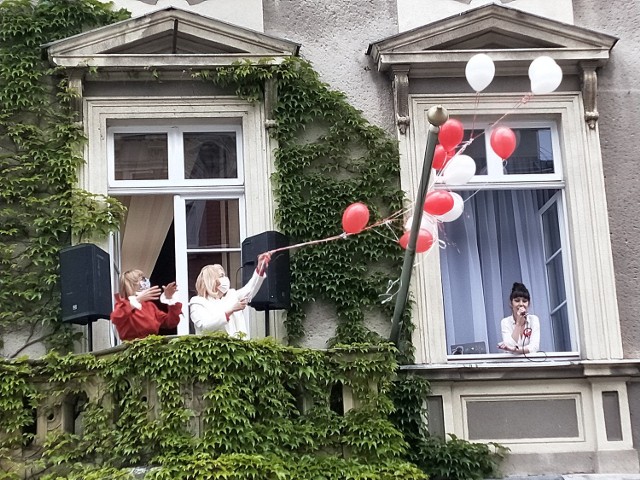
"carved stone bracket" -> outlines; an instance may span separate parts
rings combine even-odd
[[[266,119],[265,120],[265,128],[268,130],[276,126],[278,124],[274,118],[274,112],[275,106],[277,102],[277,85],[276,81],[272,79],[268,79],[265,83],[264,103]]]
[[[597,108],[597,81],[596,64],[589,62],[583,62],[579,64],[582,71],[582,89],[585,115],[585,119],[590,129],[595,129],[599,114]]]
[[[410,122],[408,103],[409,85],[409,80],[408,75],[410,67],[406,65],[393,66],[393,82],[394,104],[397,125],[400,133],[404,135]]]

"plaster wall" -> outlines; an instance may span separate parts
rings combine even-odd
[[[110,0],[114,5],[114,9],[124,8],[130,12],[133,18],[151,12],[169,7],[173,7],[189,11],[247,28],[262,32],[263,27],[262,8],[262,0],[217,0],[213,1],[183,0]],[[109,0],[99,0],[105,3]]]
[[[488,4],[494,3],[570,24],[574,23],[572,7],[572,0],[461,0],[397,0],[398,10],[398,19],[399,31],[402,32],[458,14]]]
[[[370,43],[398,33],[396,7],[395,2],[388,0],[306,0],[302,2],[295,0],[264,0],[264,33],[289,40],[301,44],[300,55],[311,62],[323,81],[327,82],[332,88],[345,92],[350,103],[362,112],[369,121],[386,129],[395,134],[393,127],[393,104],[389,80],[378,73],[366,53]]]
[[[598,72],[598,108],[600,115],[598,123],[601,143],[609,217],[609,221],[624,353],[625,358],[640,358],[640,298],[638,291],[640,279],[640,203],[637,196],[637,191],[640,184],[640,170],[638,166],[638,149],[640,117],[640,87],[638,81],[639,68],[637,60],[640,55],[640,2],[585,0],[574,0],[574,12],[577,25],[611,34],[621,38],[611,51],[611,58],[606,68]]]

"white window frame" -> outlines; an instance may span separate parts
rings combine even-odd
[[[274,169],[272,151],[273,147],[266,131],[264,105],[259,103],[253,104],[234,96],[170,97],[150,97],[111,96],[107,97],[83,97],[83,121],[87,139],[84,154],[86,161],[79,172],[79,187],[93,193],[105,195],[132,195],[150,192],[148,188],[137,186],[109,186],[108,149],[108,128],[156,122],[165,124],[171,121],[186,124],[202,123],[208,127],[212,125],[231,125],[241,129],[241,147],[237,150],[243,154],[243,163],[247,166],[243,170],[244,187],[249,194],[244,200],[245,217],[240,219],[243,238],[274,229],[275,202],[270,182]],[[159,194],[184,195],[211,195],[211,185],[200,184],[198,180],[192,183],[186,182],[179,186],[160,185],[154,188],[153,192]],[[216,195],[237,195],[239,185],[222,185],[216,188]],[[100,245],[112,255],[112,263],[118,263],[117,252],[112,241],[106,240]],[[96,345],[109,343],[108,328],[104,333],[95,328]],[[187,310],[188,292],[187,288],[177,291],[177,299],[183,303],[183,313]]]
[[[483,142],[487,163],[487,175],[475,175],[466,185],[447,186],[439,174],[433,188],[453,191],[472,190],[534,190],[547,189],[558,190],[558,204],[560,213],[558,223],[563,253],[564,285],[566,291],[569,329],[571,350],[559,352],[544,352],[545,357],[575,357],[579,355],[578,351],[576,317],[573,284],[570,265],[571,251],[566,225],[564,205],[564,181],[562,175],[562,160],[557,123],[552,121],[503,120],[498,124],[473,122],[472,117],[462,117],[457,118],[462,121],[466,130],[471,130],[471,125],[477,134],[473,142]],[[490,145],[491,131],[499,126],[505,126],[515,130],[520,128],[537,129],[549,129],[551,133],[551,145],[554,162],[554,173],[540,174],[503,174],[503,161],[492,149]],[[454,355],[447,349],[447,357],[449,361],[466,361],[473,359],[485,361],[493,357],[503,360],[507,356],[511,361],[519,358],[504,353],[500,354],[490,353],[474,355]],[[549,296],[549,286],[547,281],[546,288]],[[533,217],[530,221],[537,221]]]
[[[602,164],[598,134],[584,120],[581,93],[567,93],[537,96],[514,111],[513,106],[522,99],[514,94],[453,95],[415,94],[409,96],[411,124],[405,135],[399,135],[401,158],[401,184],[409,199],[415,199],[422,168],[428,128],[427,112],[433,105],[442,105],[447,109],[451,118],[474,117],[499,118],[508,113],[509,119],[542,117],[552,119],[558,126],[565,189],[567,230],[571,245],[571,263],[568,270],[572,276],[576,309],[577,340],[582,360],[622,358],[622,345],[617,306]],[[413,317],[416,327],[413,340],[416,347],[416,364],[447,364],[447,348],[440,276],[439,255],[433,251],[418,260],[411,283],[416,300]]]
[[[246,236],[246,218],[245,199],[244,192],[238,191],[235,195],[225,194],[221,194],[199,195],[195,194],[174,196],[174,214],[175,240],[176,252],[180,252],[180,259],[178,259],[178,254],[176,254],[176,280],[179,285],[185,285],[184,290],[188,290],[191,285],[187,287],[188,280],[188,254],[193,253],[232,252],[241,252],[241,242]],[[236,248],[232,247],[228,248],[190,248],[187,244],[187,240],[185,206],[187,200],[238,200],[239,204],[238,208],[239,212],[240,245]],[[184,317],[178,326],[178,335],[189,334],[189,312],[187,307],[183,311]],[[231,276],[231,271],[226,273]]]
[[[488,174],[484,175],[475,175],[464,187],[468,189],[475,189],[479,185],[491,184],[491,189],[501,184],[505,185],[520,186],[532,183],[539,183],[550,184],[554,182],[558,184],[563,184],[563,173],[557,123],[548,121],[504,120],[497,124],[483,122],[472,124],[472,118],[459,118],[464,121],[465,130],[471,130],[472,125],[474,132],[484,131],[485,133],[474,138],[473,143],[481,141],[486,143],[487,167]],[[527,128],[532,129],[536,128],[540,129],[547,128],[551,130],[551,140],[554,159],[554,173],[544,174],[511,174],[507,175],[502,173],[503,160],[489,147],[491,132],[499,126],[505,126],[514,130]],[[443,179],[439,176],[436,180],[436,185],[444,185]],[[456,186],[456,190],[463,189]]]
[[[144,120],[140,118],[140,124],[136,126],[132,125],[126,126],[113,126],[108,128],[107,137],[107,147],[109,182],[109,189],[126,188],[146,188],[168,186],[172,187],[185,186],[211,186],[226,185],[230,186],[243,185],[244,181],[244,164],[242,130],[241,126],[230,124],[178,124],[174,121],[167,119],[166,125],[151,125],[145,124]],[[115,180],[115,173],[114,136],[119,133],[151,134],[155,133],[167,135],[168,163],[168,179],[126,180]],[[236,146],[237,178],[186,179],[184,172],[184,152],[183,133],[201,133],[233,132],[236,136]],[[173,158],[178,158],[182,161],[172,161]]]

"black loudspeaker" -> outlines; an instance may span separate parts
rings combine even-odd
[[[100,319],[108,319],[112,310],[112,301],[110,271],[110,259],[109,254],[93,244],[80,244],[65,248],[60,251],[61,303],[63,322],[85,325]]]
[[[267,272],[267,277],[260,289],[249,305],[259,311],[270,310],[288,310],[290,306],[290,265],[289,250],[273,253]],[[259,254],[289,245],[288,238],[284,235],[276,231],[268,231],[245,239],[242,243],[242,272],[243,286],[247,283],[254,273],[257,263],[257,258]]]

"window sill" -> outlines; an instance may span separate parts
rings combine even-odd
[[[489,380],[523,380],[626,376],[635,377],[640,376],[640,359],[630,360],[581,360],[577,355],[571,356],[565,353],[549,357],[544,361],[533,361],[523,357],[509,358],[509,354],[487,355],[456,355],[457,359],[453,362],[449,356],[448,363],[438,364],[426,364],[404,365],[400,366],[400,370],[416,373],[421,373],[431,381],[466,381]]]

